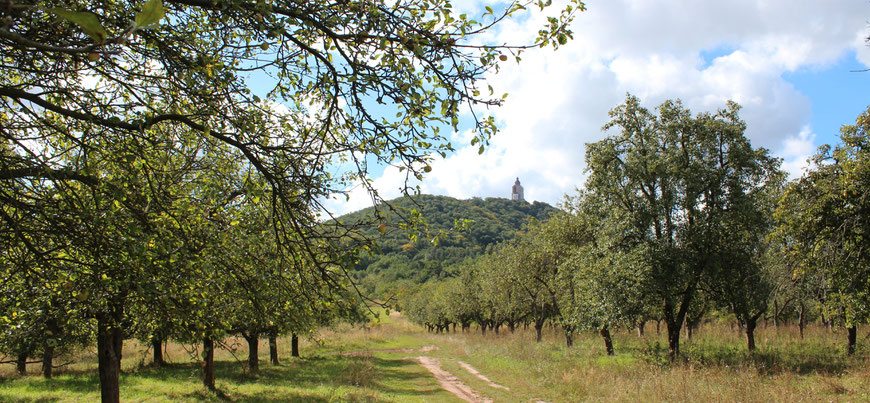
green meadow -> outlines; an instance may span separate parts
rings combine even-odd
[[[255,375],[246,372],[246,345],[235,339],[224,340],[224,347],[216,353],[216,392],[203,388],[196,346],[169,343],[166,353],[168,367],[152,368],[147,347],[129,341],[125,343],[121,382],[121,400],[139,402],[171,401],[306,402],[445,402],[462,400],[442,388],[431,373],[419,364],[417,356],[436,357],[442,368],[476,393],[480,401],[534,401],[557,402],[584,401],[702,401],[721,402],[870,401],[870,359],[864,347],[851,357],[843,350],[843,334],[812,326],[801,339],[795,326],[760,327],[757,352],[747,353],[740,333],[724,324],[703,325],[686,344],[680,361],[668,362],[665,338],[651,329],[642,337],[628,331],[614,332],[615,356],[607,356],[599,336],[591,333],[579,335],[573,347],[565,347],[559,328],[545,328],[543,341],[536,344],[532,328],[483,335],[474,327],[468,332],[433,334],[407,322],[401,315],[395,314],[366,326],[325,329],[301,343],[301,357],[290,357],[290,340],[279,339],[280,366],[268,364],[268,346],[263,342],[260,369]],[[94,401],[100,399],[95,351],[85,350],[75,355],[61,357],[57,362],[69,364],[57,369],[54,379],[40,378],[38,365],[31,365],[27,376],[18,376],[11,365],[4,366],[0,375],[0,401],[23,402],[55,402]],[[485,382],[465,368],[469,365],[490,380]]]

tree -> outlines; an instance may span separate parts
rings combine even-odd
[[[527,318],[534,326],[537,342],[542,342],[542,330],[545,323],[557,317],[559,313],[556,294],[556,282],[559,264],[559,254],[554,248],[548,248],[544,240],[536,237],[536,230],[531,230],[517,239],[502,244],[496,253],[502,263],[497,270],[504,270],[507,278],[511,283],[513,291],[510,295],[520,301],[528,310]],[[506,294],[507,289],[498,291]]]
[[[794,276],[823,281],[825,291],[823,306],[827,320],[836,320],[847,327],[847,353],[854,354],[858,324],[865,323],[870,319],[870,257],[870,244],[866,235],[870,229],[868,218],[870,203],[866,190],[870,184],[870,154],[868,140],[870,129],[870,109],[857,117],[856,125],[846,125],[841,128],[841,145],[836,147],[822,146],[812,159],[813,167],[798,180],[788,186],[777,211],[779,238],[786,248],[786,261]]]
[[[667,101],[659,106],[656,115],[642,107],[638,98],[628,95],[625,103],[610,111],[611,121],[604,126],[604,130],[615,129],[619,131],[600,142],[587,144],[587,191],[602,202],[608,220],[623,223],[617,243],[633,251],[642,270],[640,277],[647,292],[657,297],[668,332],[669,354],[672,359],[678,357],[680,332],[701,280],[709,275],[716,260],[715,252],[720,229],[733,197],[754,193],[770,179],[768,151],[761,149],[753,149],[744,135],[745,125],[738,117],[739,106],[732,102],[714,114],[706,113],[695,116],[678,101]]]
[[[602,336],[607,354],[614,355],[614,350],[610,329],[634,325],[646,312],[650,302],[641,283],[643,266],[634,249],[626,248],[619,244],[625,223],[617,220],[606,220],[602,203],[588,193],[581,191],[576,196],[568,198],[564,206],[568,213],[556,220],[552,219],[547,225],[558,230],[558,238],[571,253],[564,261],[560,270],[562,295],[560,304],[561,318],[564,327],[595,330]]]
[[[754,331],[760,318],[767,312],[768,306],[773,297],[777,267],[776,251],[771,250],[771,245],[767,238],[774,227],[773,213],[784,182],[784,173],[778,170],[779,161],[771,159],[759,159],[764,165],[758,167],[766,172],[767,180],[747,193],[732,193],[723,212],[718,228],[713,229],[714,239],[719,239],[712,251],[715,255],[710,276],[706,282],[708,293],[721,305],[732,311],[746,333],[748,351],[756,350]]]

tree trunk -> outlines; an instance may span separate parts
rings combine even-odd
[[[656,335],[660,335],[660,328],[661,320],[656,320]]]
[[[44,342],[42,362],[42,374],[45,379],[51,379],[53,375],[53,362],[55,351],[55,346],[54,341],[57,339],[49,339]],[[49,318],[46,322],[46,333],[54,338],[59,336],[61,331],[57,325],[55,318]],[[58,302],[52,297],[52,305]]]
[[[243,336],[247,342],[249,352],[247,361],[249,373],[254,374],[259,371],[259,362],[258,358],[259,350],[258,351],[259,343],[259,332],[253,332],[251,333],[244,333]]]
[[[17,357],[16,363],[17,371],[19,375],[26,375],[26,371],[27,359],[29,354],[26,352],[21,352]]]
[[[643,337],[645,333],[645,325],[646,321],[644,320],[639,320],[637,324],[637,333],[639,337]]]
[[[487,325],[484,323],[483,323],[481,324],[480,325],[481,333],[484,337],[486,334]]]
[[[687,341],[691,341],[693,337],[694,330],[694,326],[692,326],[692,324],[687,322],[685,326],[686,330],[686,333]]]
[[[857,326],[853,325],[847,329],[847,340],[848,338],[847,353],[849,355],[853,355],[855,352],[857,336]]]
[[[43,357],[42,362],[42,369],[43,377],[47,379],[52,379],[52,368],[54,353],[54,347],[46,343],[44,347]]]
[[[157,367],[161,367],[165,366],[165,363],[163,353],[163,340],[157,336],[153,336],[151,340],[152,347],[153,353],[153,366]]]
[[[291,356],[294,357],[299,357],[299,343],[298,336],[296,333],[292,333],[291,336]]]
[[[600,330],[600,335],[603,337],[606,349],[607,355],[612,356],[615,354],[614,351],[611,334],[610,334],[608,325],[604,325]]]
[[[774,298],[773,305],[773,313],[772,317],[774,324],[775,327],[779,327],[779,322],[778,318],[779,312],[778,301]],[[747,328],[747,335],[749,334],[748,329],[748,325]]]
[[[541,342],[542,340],[542,335],[543,321],[536,321],[534,326],[536,334],[536,342]]]
[[[673,361],[679,356],[679,348],[681,324],[666,322],[666,327],[668,339],[669,353],[669,359]]]
[[[123,339],[121,330],[116,320],[109,320],[106,316],[98,318],[97,342],[98,358],[98,369],[100,382],[101,398],[102,403],[116,402],[120,401],[119,393],[120,367]]]
[[[755,350],[756,348],[754,334],[757,324],[757,319],[748,319],[746,325],[747,348],[750,352]]]
[[[279,360],[278,353],[277,340],[277,336],[274,334],[269,334],[269,346],[270,360],[272,365],[276,366],[280,365]]]
[[[568,326],[567,327],[563,327],[564,332],[566,341],[566,346],[570,348],[574,345],[573,334],[574,332],[572,327]]]
[[[800,304],[799,317],[799,323],[798,323],[801,340],[802,339],[804,338],[804,333],[806,322],[805,313],[806,315],[806,309],[805,305],[802,303]]]
[[[508,324],[509,331],[512,335],[514,333],[516,328],[516,324],[512,321],[509,321]]]
[[[499,335],[499,330],[501,325],[500,324],[496,324],[493,328],[495,335]]]
[[[203,383],[205,387],[212,391],[216,390],[215,384],[214,365],[214,341],[208,337],[203,340]]]

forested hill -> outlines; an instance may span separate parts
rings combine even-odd
[[[419,195],[412,199],[404,198],[395,199],[387,202],[398,209],[406,211],[417,210],[427,224],[429,234],[436,234],[444,230],[436,246],[422,234],[416,242],[410,241],[408,231],[398,228],[396,216],[387,216],[388,225],[384,234],[380,234],[376,227],[371,227],[369,235],[378,241],[380,248],[373,256],[361,256],[355,270],[355,275],[369,291],[375,291],[388,283],[405,282],[421,283],[433,278],[446,277],[446,268],[467,258],[481,255],[489,245],[513,238],[531,216],[542,221],[558,210],[548,204],[540,202],[531,203],[500,198],[477,198],[461,200],[445,196]],[[342,216],[339,220],[346,223],[363,222],[371,219],[375,208],[369,208]],[[463,219],[471,220],[465,231],[453,231],[455,221]]]

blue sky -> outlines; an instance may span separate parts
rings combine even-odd
[[[742,105],[741,117],[748,123],[747,135],[754,145],[766,147],[785,161],[783,166],[794,177],[799,176],[807,158],[820,144],[835,142],[840,125],[851,123],[870,103],[870,72],[852,72],[870,67],[870,49],[864,39],[870,35],[870,2],[862,0],[732,0],[727,2],[708,0],[586,0],[587,10],[574,21],[575,40],[556,52],[546,48],[525,53],[521,64],[505,62],[499,74],[487,78],[496,91],[510,93],[506,104],[492,113],[502,129],[482,156],[469,143],[468,133],[454,133],[455,153],[432,163],[433,169],[420,184],[422,192],[457,197],[509,197],[514,178],[519,177],[525,187],[525,198],[556,204],[583,185],[585,144],[602,139],[601,126],[608,121],[607,111],[622,102],[627,92],[639,96],[650,109],[667,99],[679,98],[695,112],[712,111],[733,99]],[[535,14],[506,22],[482,42],[529,43],[546,21],[545,14]],[[372,177],[383,198],[396,197],[405,175],[392,168],[375,171]],[[368,206],[372,199],[360,188],[353,191],[351,201],[335,200],[328,207],[339,214]],[[472,15],[484,5],[499,6],[496,0],[464,0],[453,5]]]
[[[857,60],[854,52],[848,52],[834,64],[821,68],[806,68],[790,73],[784,74],[784,79],[793,84],[798,91],[810,99],[812,107],[808,121],[816,133],[816,144],[833,144],[837,142],[840,127],[845,124],[854,124],[855,118],[870,105],[870,71],[859,71],[869,68]]]

